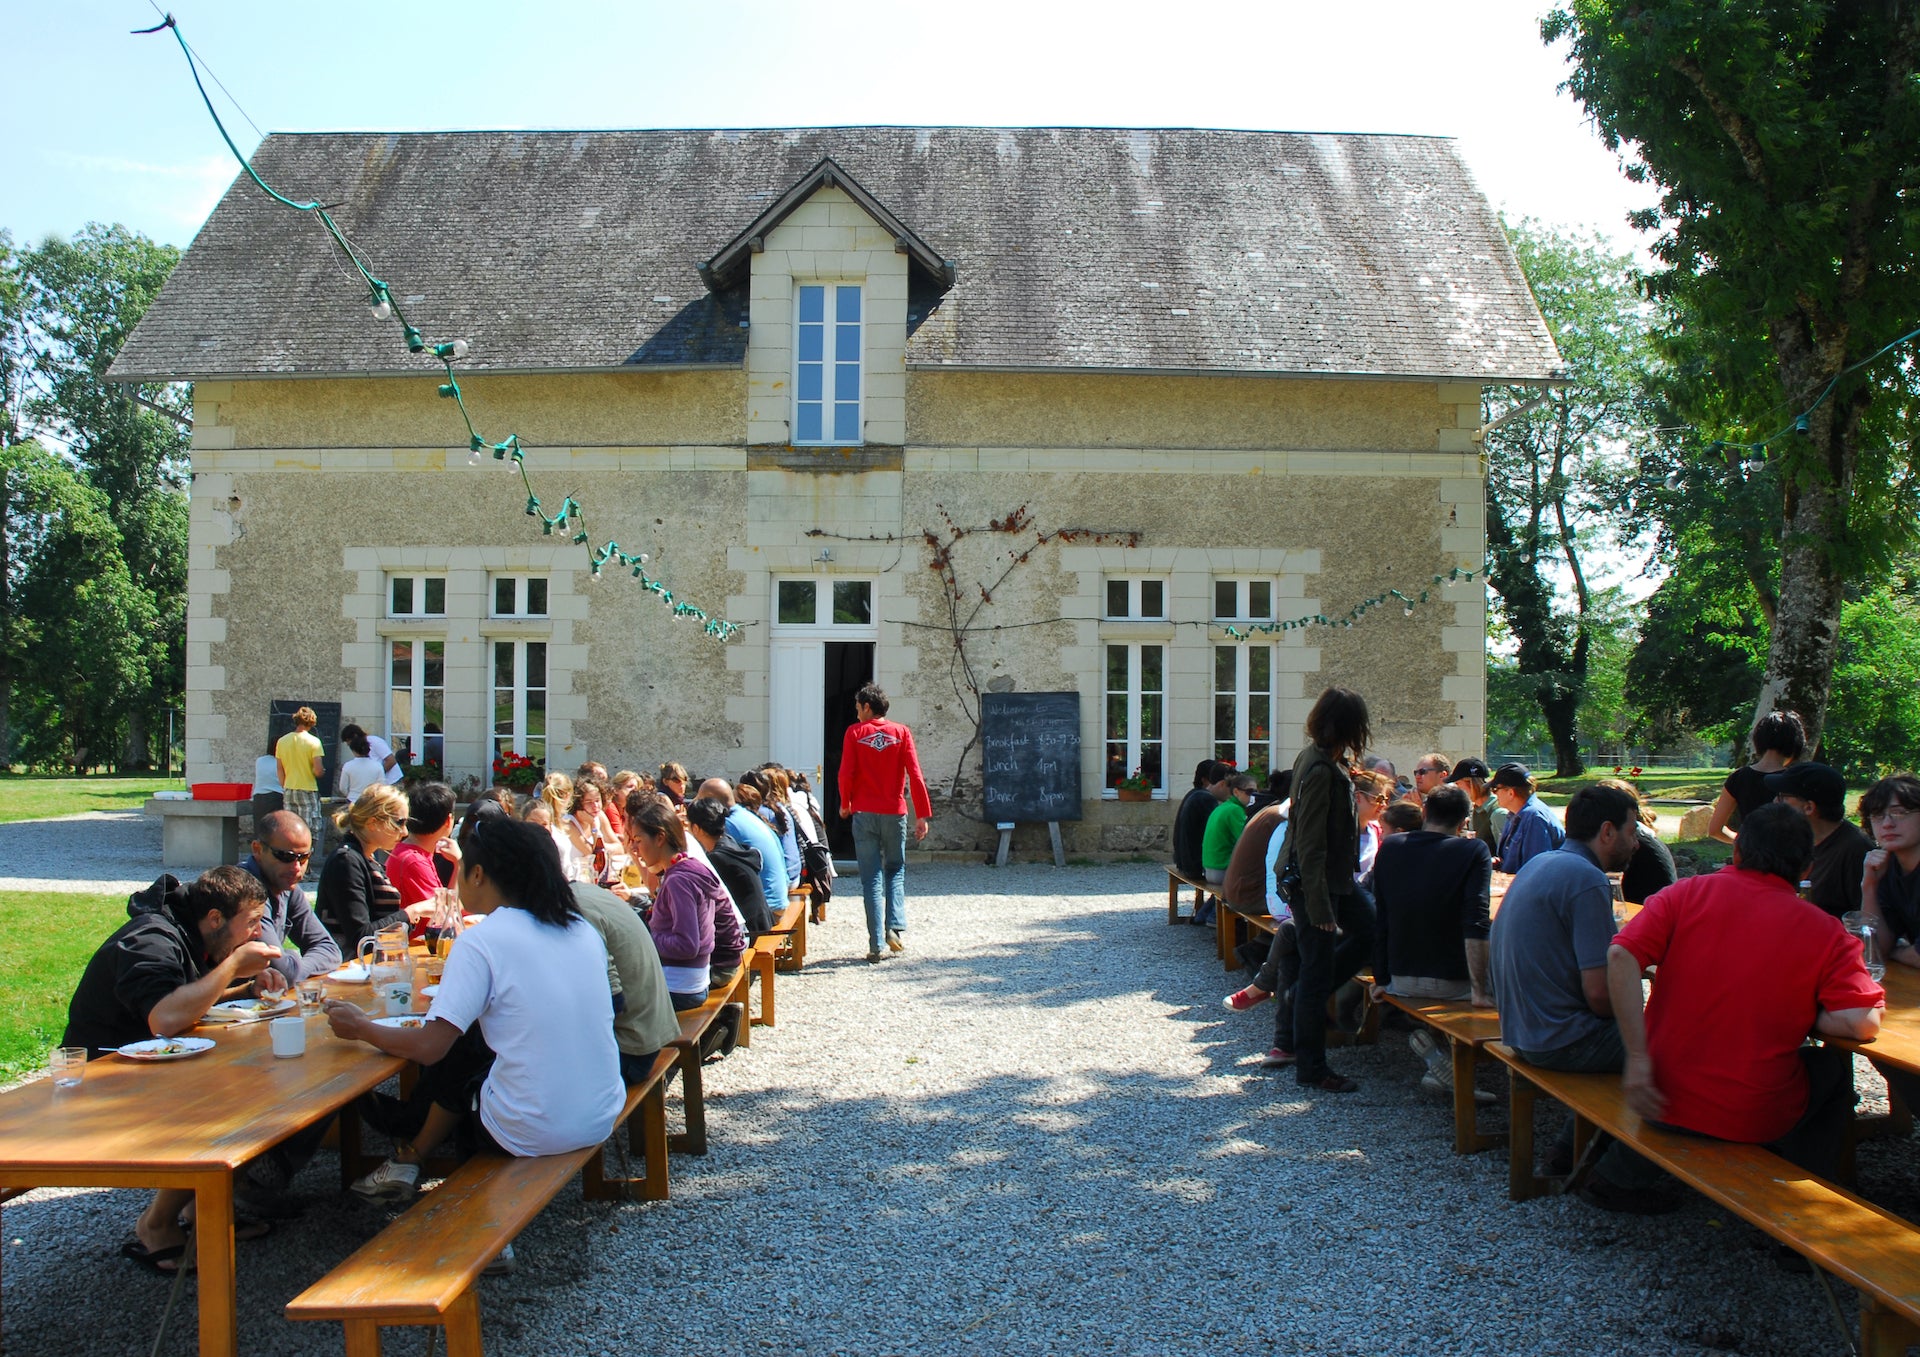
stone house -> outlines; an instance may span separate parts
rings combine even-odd
[[[795,130],[271,135],[254,164],[282,192],[325,202],[426,340],[466,339],[460,382],[486,441],[517,434],[545,517],[571,496],[584,518],[544,532],[508,459],[470,465],[467,435],[431,355],[412,354],[317,224],[236,179],[114,365],[114,378],[194,382],[186,746],[192,780],[244,779],[265,742],[270,700],[325,700],[460,780],[510,748],[567,770],[582,762],[734,772],[771,756],[831,778],[852,690],[877,678],[918,733],[946,848],[985,844],[975,718],[981,688],[1080,693],[1083,820],[1067,829],[1075,852],[1126,851],[1160,843],[1168,807],[1115,803],[1112,772],[1140,769],[1176,800],[1203,756],[1259,767],[1294,756],[1305,711],[1328,681],[1366,693],[1387,756],[1480,751],[1484,718],[1484,595],[1479,583],[1433,587],[1433,577],[1484,559],[1480,402],[1486,383],[1551,383],[1560,361],[1500,227],[1448,139],[1167,130],[875,127]],[[611,538],[671,594],[741,626],[725,641],[676,619],[616,558],[596,578],[592,562]],[[1391,588],[1428,602],[1338,619]],[[1325,615],[1336,623],[1258,633],[1249,626]]]

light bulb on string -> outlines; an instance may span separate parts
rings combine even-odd
[[[469,343],[463,339],[456,339],[449,342],[440,343],[433,346],[433,351],[435,355],[443,360],[457,361],[465,358],[469,351]]]

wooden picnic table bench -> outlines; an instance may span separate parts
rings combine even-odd
[[[1546,1191],[1564,1191],[1573,1180],[1542,1179],[1534,1174],[1533,1117],[1537,1093],[1564,1104],[1576,1117],[1577,1164],[1589,1158],[1594,1130],[1601,1130],[1823,1269],[1853,1286],[1861,1295],[1861,1352],[1869,1357],[1899,1357],[1920,1339],[1920,1230],[1907,1221],[1793,1165],[1762,1147],[1689,1135],[1648,1125],[1628,1107],[1618,1074],[1557,1072],[1530,1065],[1499,1041],[1484,1048],[1508,1067],[1511,1081],[1510,1197],[1521,1201]]]
[[[578,1172],[587,1200],[666,1200],[669,1194],[665,1088],[666,1077],[687,1058],[677,1045],[661,1050],[644,1081],[630,1086],[608,1142],[564,1154],[534,1157],[481,1154],[468,1159],[404,1214],[284,1307],[288,1320],[339,1320],[344,1324],[346,1357],[379,1357],[381,1325],[443,1327],[448,1357],[481,1357],[480,1312],[474,1284],[488,1263],[517,1237]],[[631,1152],[645,1167],[642,1176],[606,1173],[605,1154],[624,1126]]]
[[[1167,906],[1167,924],[1172,925],[1182,922],[1178,911],[1180,889],[1184,886],[1193,888],[1195,892],[1195,909],[1214,888],[1202,878],[1196,879],[1181,872],[1176,864],[1166,864],[1169,880]]]
[[[751,1018],[751,1025],[776,1026],[775,977],[778,970],[799,970],[804,961],[808,905],[807,897],[794,895],[769,931],[757,938],[745,961],[746,968],[759,977],[760,997],[760,1014]]]
[[[1241,928],[1244,924],[1249,940],[1254,932],[1259,932],[1270,938],[1277,933],[1280,922],[1266,912],[1264,904],[1257,910],[1244,910],[1228,903],[1222,896],[1215,917],[1217,946],[1223,969],[1230,972],[1239,968],[1240,962],[1237,953]]]
[[[1498,1133],[1483,1133],[1478,1129],[1474,1079],[1481,1051],[1500,1038],[1500,1020],[1495,1010],[1475,1007],[1468,1001],[1443,1001],[1400,996],[1388,992],[1378,1001],[1403,1013],[1432,1030],[1450,1046],[1453,1075],[1453,1104],[1456,1153],[1475,1153],[1500,1145],[1506,1137]]]

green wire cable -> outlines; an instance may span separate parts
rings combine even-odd
[[[446,379],[438,388],[439,395],[454,402],[467,432],[471,461],[490,448],[496,461],[511,459],[527,495],[525,514],[542,520],[544,534],[551,535],[573,520],[579,529],[572,541],[592,550],[581,505],[569,494],[555,517],[544,514],[530,477],[520,440],[515,433],[498,442],[490,442],[478,431],[452,365],[467,354],[465,340],[430,343],[408,319],[387,283],[372,273],[323,205],[316,201],[301,203],[277,191],[262,178],[233,140],[213,104],[198,71],[198,64],[170,12],[154,27],[134,31],[139,36],[170,30],[176,39],[204,105],[219,134],[250,180],[273,200],[293,210],[314,215],[366,283],[376,318],[396,320],[410,353],[430,355],[442,365]],[[634,577],[671,609],[672,617],[698,620],[707,634],[723,642],[741,631],[740,625],[715,616],[694,605],[675,599],[671,591],[643,570],[646,555],[630,556],[610,541],[592,562],[589,579],[598,579],[603,564],[616,557],[633,568]]]

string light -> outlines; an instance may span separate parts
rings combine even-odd
[[[1486,578],[1489,569],[1483,565],[1477,568],[1453,567],[1448,572],[1432,575],[1429,587],[1421,589],[1416,595],[1393,589],[1363,600],[1343,614],[1335,617],[1317,613],[1290,620],[1244,625],[1217,623],[1220,629],[1235,640],[1244,640],[1256,634],[1274,634],[1299,630],[1317,626],[1349,629],[1369,612],[1395,599],[1401,603],[1403,616],[1412,616],[1416,608],[1433,599],[1435,589],[1444,589],[1456,584]]]
[[[469,436],[469,465],[480,465],[487,450],[509,471],[518,473],[527,496],[525,514],[540,519],[544,536],[574,524],[573,544],[592,547],[580,504],[569,494],[553,517],[546,515],[526,469],[524,451],[516,433],[494,443],[483,437],[475,424],[452,365],[468,356],[471,347],[464,337],[431,343],[407,318],[387,282],[374,274],[323,205],[316,200],[302,203],[283,195],[267,184],[237,147],[213,105],[200,76],[198,65],[172,14],[164,14],[161,23],[136,34],[171,31],[181,49],[210,118],[248,178],[271,199],[298,212],[311,214],[354,266],[368,288],[368,307],[375,320],[397,322],[409,353],[428,354],[443,367],[445,379],[438,387],[438,395],[454,402]],[[683,601],[645,571],[646,554],[628,555],[610,540],[592,555],[589,581],[597,579],[604,564],[614,559],[633,567],[633,574],[647,591],[659,597],[674,619],[698,619],[705,633],[723,642],[739,632],[740,626]]]

